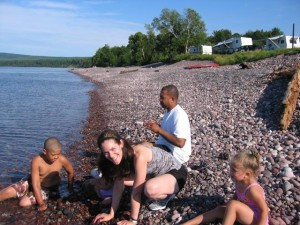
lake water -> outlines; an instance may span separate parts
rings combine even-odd
[[[78,76],[68,72],[68,69],[63,68],[35,68],[13,67],[0,67],[0,167],[1,171],[0,176],[0,184],[10,184],[20,179],[30,171],[30,165],[31,159],[42,151],[44,140],[52,135],[56,137],[63,143],[63,151],[67,151],[67,146],[80,138],[80,131],[88,114],[89,96],[87,92],[93,88],[93,84],[86,82]]]

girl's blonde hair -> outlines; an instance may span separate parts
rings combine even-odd
[[[255,150],[251,150],[247,151],[244,151],[237,154],[233,157],[232,161],[240,163],[243,168],[251,170],[254,176],[258,176],[260,167],[260,157],[259,153]]]

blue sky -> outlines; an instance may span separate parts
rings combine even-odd
[[[0,0],[0,52],[34,55],[53,56],[93,56],[98,49],[106,44],[113,46],[127,45],[129,36],[139,31],[145,33],[145,24],[150,24],[154,17],[158,17],[164,8],[175,9],[182,15],[185,8],[191,8],[197,11],[205,22],[207,31],[209,35],[215,30],[228,29],[234,32],[243,33],[247,31],[260,29],[270,30],[274,27],[279,27],[286,35],[292,35],[292,24],[295,23],[296,35],[300,36],[300,0],[226,0],[153,0],[149,1],[137,0],[16,0]]]

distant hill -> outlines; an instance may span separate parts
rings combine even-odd
[[[91,57],[59,57],[39,56],[23,55],[19,54],[7,53],[0,53],[0,66],[8,66],[29,67],[90,67],[91,65]]]
[[[40,56],[24,55],[20,54],[6,53],[0,53],[0,60],[4,59],[5,60],[27,60],[48,59],[68,59],[73,58],[71,59],[78,58],[86,58],[84,57],[58,57],[44,56]]]

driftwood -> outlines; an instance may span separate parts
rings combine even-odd
[[[293,74],[295,74],[296,70],[296,68],[287,68],[283,67],[281,68],[280,68],[275,71],[270,75],[275,76],[291,76],[292,78]]]
[[[121,74],[127,73],[134,72],[138,71],[138,69],[134,69],[132,70],[126,70],[120,71],[120,75]]]
[[[159,67],[163,65],[165,65],[165,63],[161,62],[156,62],[158,63],[147,64],[149,65],[145,65],[141,68],[154,68]]]
[[[240,69],[250,69],[251,67],[251,65],[249,63],[243,62],[240,64],[238,65],[242,68]]]
[[[292,120],[293,114],[296,108],[297,102],[298,96],[299,98],[300,84],[300,64],[298,64],[294,74],[291,80],[288,85],[287,91],[286,91],[284,99],[282,103],[283,113],[280,122],[280,129],[282,130],[286,130],[290,124]],[[286,71],[286,72],[281,75],[289,75],[288,71]]]

